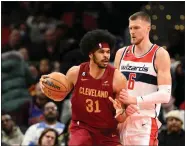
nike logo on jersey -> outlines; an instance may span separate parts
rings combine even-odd
[[[109,86],[109,85],[108,81],[104,81],[102,85],[103,86]]]
[[[125,70],[134,71],[141,71],[148,72],[148,67],[144,66],[146,65],[142,66],[135,66],[127,64],[128,65],[123,65],[121,66],[121,70]]]
[[[112,137],[115,137],[117,135],[113,134],[112,133]]]
[[[143,123],[142,126],[145,126],[146,124],[147,123]]]
[[[105,84],[109,82],[107,81],[104,82]]]

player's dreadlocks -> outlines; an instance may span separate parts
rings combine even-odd
[[[82,52],[85,56],[88,56],[90,52],[97,51],[95,50],[102,48],[99,45],[99,43],[107,43],[109,45],[110,49],[110,50],[114,48],[116,40],[114,36],[109,32],[106,30],[97,29],[97,30],[90,31],[85,34],[81,40],[80,44],[80,48]]]

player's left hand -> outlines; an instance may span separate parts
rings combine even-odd
[[[126,108],[126,112],[125,110],[127,116],[129,116],[135,113],[136,113],[140,114],[139,109],[140,108],[136,105],[131,104]]]
[[[128,104],[137,104],[137,102],[136,97],[133,97],[128,95],[128,91],[124,89],[123,88],[120,92],[119,97],[119,101],[120,101],[124,104],[130,105]]]

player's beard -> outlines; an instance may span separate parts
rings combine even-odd
[[[135,45],[136,45],[140,44],[143,39],[143,36],[142,38],[137,38],[134,42],[131,37],[131,43]]]
[[[97,57],[93,54],[93,60],[95,64],[97,64],[98,67],[102,69],[104,69],[108,66],[100,63],[102,62],[100,61],[98,61]]]

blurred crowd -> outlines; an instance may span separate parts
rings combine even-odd
[[[102,2],[30,2],[2,2],[1,49],[1,72],[1,84],[2,102],[1,106],[2,110],[1,118],[2,124],[2,144],[7,145],[18,145],[22,144],[31,146],[36,145],[42,146],[48,144],[55,146],[66,145],[69,137],[68,129],[70,124],[71,113],[70,104],[70,93],[63,102],[54,102],[48,99],[41,91],[38,83],[41,76],[55,71],[60,72],[65,74],[70,67],[74,65],[78,65],[82,62],[87,60],[80,51],[79,46],[79,42],[82,37],[87,31],[99,28],[107,29],[115,35],[117,39],[116,47],[111,53],[111,63],[113,63],[116,51],[123,46],[128,44],[127,26],[128,16],[134,12],[139,11],[141,7],[147,2],[140,3],[129,11],[126,9],[127,5],[120,5],[120,3]],[[171,99],[169,103],[163,104],[160,112],[159,119],[162,123],[159,135],[159,145],[164,146],[171,146],[184,143],[183,139],[185,139],[184,124],[185,97],[184,93],[185,87],[184,83],[185,67],[185,58],[181,51],[173,51],[172,47],[170,51],[171,59],[171,71],[173,83],[173,89]],[[179,46],[178,42],[170,46]],[[170,39],[168,43],[170,44]]]

